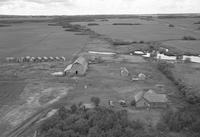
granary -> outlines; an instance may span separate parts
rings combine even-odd
[[[145,92],[145,91],[138,92],[135,96],[136,106],[138,108],[165,108],[168,106],[167,102],[168,104],[168,100],[166,95],[164,94],[158,94],[154,91],[153,90],[149,90]]]
[[[30,56],[26,56],[24,59],[24,62],[30,62],[31,57]]]
[[[79,58],[75,60],[73,64],[67,66],[67,67],[64,71],[67,75],[67,72],[70,76],[79,75],[77,76],[84,75],[85,74],[88,68],[88,64],[87,60],[83,57],[82,56],[80,57]]]
[[[42,58],[41,57],[37,57],[36,60],[36,61],[41,62],[42,60]]]
[[[63,55],[61,58],[64,62],[66,59]]]
[[[54,57],[49,57],[50,61],[53,61],[54,59]]]
[[[48,61],[48,57],[45,56],[41,59],[44,61]]]
[[[31,57],[30,62],[35,62],[36,58],[35,57]]]
[[[60,59],[60,57],[55,57],[55,58],[58,62]]]
[[[6,57],[6,61],[9,62],[16,62],[16,58],[12,57]]]

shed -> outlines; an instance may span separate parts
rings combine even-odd
[[[121,67],[121,69],[120,73],[122,77],[128,77],[129,75],[129,70],[128,72],[127,68],[123,67]]]
[[[74,61],[74,63],[70,66],[69,66],[65,69],[65,73],[69,73],[71,77],[72,76],[77,75],[81,76],[79,75],[84,75],[86,72],[88,68],[88,64],[87,60],[83,57],[82,56],[80,57]]]
[[[139,80],[145,80],[146,79],[146,75],[142,73],[139,73],[138,76]]]

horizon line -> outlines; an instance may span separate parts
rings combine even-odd
[[[36,16],[34,17],[40,16],[44,16],[48,17],[49,15],[49,17],[54,16],[128,16],[126,15],[130,16],[132,15],[137,16],[137,15],[139,16],[143,16],[147,15],[145,16],[150,15],[148,16],[153,15],[195,15],[199,14],[200,16],[200,13],[153,13],[149,14],[151,13],[140,14],[134,13],[136,14],[132,13],[128,14],[130,13],[126,14],[74,14],[70,15],[64,14],[58,14],[46,15],[40,14],[42,15],[33,15],[29,14],[31,15],[14,14],[0,14],[0,16],[28,16],[26,17],[31,16]]]

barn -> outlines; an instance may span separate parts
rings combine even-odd
[[[87,60],[83,57],[82,56],[80,57],[74,61],[74,63],[69,66],[71,67],[67,67],[65,70],[65,73],[67,73],[71,76],[78,76],[85,75],[86,72],[88,68],[88,64]]]

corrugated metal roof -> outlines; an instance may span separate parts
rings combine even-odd
[[[168,102],[167,96],[164,94],[158,94],[154,92],[156,91],[150,90],[146,92],[143,97],[150,102],[162,102],[163,103]]]

